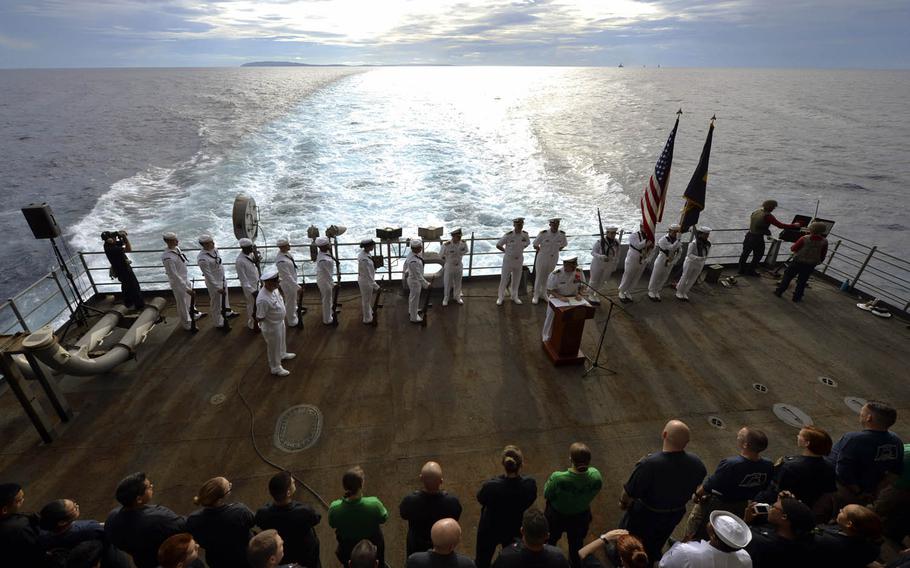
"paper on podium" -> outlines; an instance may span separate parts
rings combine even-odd
[[[568,300],[565,300],[551,296],[550,301],[554,306],[559,308],[563,307],[580,306],[590,304],[584,299],[578,299],[572,298]]]

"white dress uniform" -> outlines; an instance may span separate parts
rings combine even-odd
[[[503,302],[505,291],[511,277],[511,292],[512,300],[516,303],[522,303],[518,296],[518,292],[524,259],[524,251],[530,244],[529,234],[525,230],[517,234],[513,229],[500,238],[496,247],[503,247],[504,251],[500,285],[498,291],[498,304]]]
[[[316,283],[321,295],[322,311],[322,320],[324,324],[331,324],[333,320],[332,308],[333,286],[333,276],[336,265],[335,260],[328,252],[319,251],[316,261]]]
[[[373,321],[372,304],[375,292],[381,287],[375,282],[375,266],[371,255],[367,250],[361,249],[357,256],[358,264],[358,284],[361,294],[361,298],[363,319],[363,323],[370,323]]]
[[[162,263],[175,298],[177,314],[185,330],[191,329],[191,316],[189,312],[190,298],[189,291],[193,288],[188,277],[187,258],[178,247],[165,249],[161,257]]]
[[[250,330],[255,328],[255,309],[256,295],[259,289],[259,274],[255,263],[251,257],[242,252],[238,254],[235,263],[235,267],[246,302],[247,320],[247,326]]]
[[[585,277],[583,272],[580,268],[576,268],[573,272],[566,272],[562,267],[549,274],[547,281],[547,291],[551,290],[564,296],[573,297],[581,292],[585,281]],[[554,310],[548,305],[547,312],[542,332],[542,340],[545,342],[550,339],[554,316]]]
[[[270,370],[274,375],[283,372],[282,361],[287,354],[286,341],[286,327],[285,323],[286,309],[282,296],[279,290],[270,291],[264,288],[259,292],[256,302],[256,317],[260,322],[261,331],[267,345],[268,361]]]
[[[293,327],[298,325],[297,308],[297,302],[298,292],[301,286],[297,283],[298,275],[298,270],[295,260],[291,254],[279,251],[276,256],[275,264],[278,270],[280,278],[279,284],[283,297],[287,312],[286,317],[287,325]]]
[[[549,277],[556,267],[559,259],[559,251],[567,246],[567,239],[565,233],[560,230],[554,232],[548,229],[539,232],[531,246],[539,247],[539,251],[536,255],[534,288],[532,300],[536,303],[538,299],[546,300],[547,296],[546,291]]]
[[[224,326],[224,315],[222,311],[220,290],[224,289],[224,307],[230,311],[229,297],[221,255],[216,248],[210,251],[202,250],[197,254],[197,263],[203,275],[211,304],[211,313],[213,317],[215,326],[220,328]]]
[[[688,244],[687,255],[684,261],[682,275],[676,287],[676,297],[683,300],[688,300],[688,292],[695,283],[703,268],[710,251],[711,244],[707,239],[701,240],[697,238]]]
[[[615,270],[618,264],[620,242],[614,238],[604,237],[603,241],[598,238],[592,249],[592,259],[590,271],[590,286],[594,289],[590,291],[593,299],[598,299],[599,295],[593,290],[598,290],[602,287],[604,283],[612,274]]]
[[[444,274],[443,278],[444,292],[443,305],[447,304],[450,298],[454,298],[455,302],[462,303],[462,282],[463,268],[462,259],[464,255],[468,253],[468,246],[463,240],[456,243],[452,241],[445,241],[442,246],[440,253],[444,263]]]
[[[624,263],[624,270],[619,289],[619,298],[624,299],[631,300],[631,291],[637,284],[647,264],[650,253],[653,247],[653,242],[649,240],[641,230],[629,235],[629,246]]]
[[[424,276],[424,263],[422,257],[418,252],[408,257],[405,267],[409,292],[408,309],[409,307],[409,317],[411,322],[420,322],[422,319],[419,314],[419,307],[421,290],[431,286]]]
[[[667,235],[660,238],[657,245],[658,253],[654,262],[648,288],[648,293],[649,297],[656,300],[660,299],[660,291],[666,284],[670,273],[681,252],[682,241],[677,237],[673,238]]]

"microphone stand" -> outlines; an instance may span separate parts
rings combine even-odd
[[[588,355],[584,356],[591,365],[582,373],[582,377],[585,377],[596,369],[600,369],[611,374],[617,374],[617,371],[600,364],[599,360],[602,353],[603,346],[605,341],[606,334],[614,307],[624,311],[626,310],[620,306],[613,300],[592,286],[584,282],[580,283],[597,293],[601,297],[609,302],[609,306],[608,313],[601,331],[597,349],[593,360]]]

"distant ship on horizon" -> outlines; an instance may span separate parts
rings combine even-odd
[[[624,68],[623,62],[622,64],[621,62],[618,66],[618,68]]]

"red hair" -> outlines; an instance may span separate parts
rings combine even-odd
[[[624,568],[646,568],[650,566],[649,560],[644,548],[640,540],[634,536],[630,535],[621,535],[616,542],[616,548]]]

